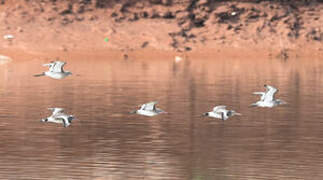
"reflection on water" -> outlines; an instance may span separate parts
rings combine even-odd
[[[75,74],[60,81],[44,77],[36,78],[31,76],[45,70],[40,66],[44,61],[15,61],[0,67],[0,176],[4,179],[91,179],[99,180],[108,179],[190,179],[194,180],[215,179],[237,179],[241,180],[266,179],[322,179],[323,157],[322,149],[323,145],[323,100],[322,63],[317,60],[292,60],[285,62],[277,60],[185,60],[179,63],[166,60],[139,61],[125,60],[70,60],[66,67]],[[290,104],[272,109],[252,108],[247,106],[260,97],[250,94],[255,91],[262,91],[265,83],[275,86],[280,89],[278,96]],[[40,123],[40,119],[48,114],[47,107],[61,107],[78,117],[68,129],[56,124]],[[242,117],[234,117],[225,122],[219,120],[200,117],[202,113],[211,110],[213,106],[223,104],[242,113]],[[152,100],[159,100],[159,107],[170,113],[152,117],[144,117],[127,113],[138,105]]]

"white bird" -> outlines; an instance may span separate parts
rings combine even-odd
[[[68,115],[64,113],[64,109],[62,108],[47,108],[52,111],[52,115],[46,118],[41,120],[41,122],[49,122],[62,124],[65,126],[63,127],[68,127],[71,123],[74,118],[74,116],[72,115]]]
[[[223,105],[217,106],[212,109],[214,110],[203,114],[205,116],[216,118],[224,120],[226,120],[230,117],[235,115],[239,115],[240,116],[241,114],[237,112],[236,112],[233,110],[228,110],[227,111],[226,106]]]
[[[141,105],[139,110],[136,110],[129,113],[133,113],[147,116],[153,116],[157,115],[161,113],[166,113],[166,112],[158,108],[156,108],[156,106],[157,102],[155,101],[153,102],[151,102]]]
[[[179,56],[175,56],[175,62],[178,63],[183,60],[183,58]]]
[[[252,105],[250,106],[267,107],[271,108],[282,104],[286,104],[286,102],[282,100],[278,99],[275,99],[275,95],[278,91],[279,90],[272,86],[270,86],[265,84],[264,87],[266,88],[266,92],[255,92],[252,94],[261,95],[260,100],[258,102],[250,104]]]
[[[4,35],[3,38],[7,40],[15,39],[14,38],[14,36],[10,34],[6,34],[8,35]]]
[[[72,73],[68,71],[64,71],[64,69],[63,68],[66,63],[67,62],[58,61],[54,61],[52,62],[47,64],[43,64],[43,66],[49,66],[49,71],[44,72],[41,74],[34,75],[35,77],[46,76],[50,77],[54,79],[62,79],[69,75],[73,74]]]

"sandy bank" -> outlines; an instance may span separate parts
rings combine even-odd
[[[121,1],[117,3],[113,1],[72,1],[68,2],[47,0],[39,1],[23,1],[13,0],[7,1],[0,5],[0,53],[5,53],[14,56],[16,52],[38,55],[47,54],[67,55],[71,52],[84,54],[96,54],[100,56],[122,57],[126,55],[134,57],[162,55],[169,57],[177,54],[198,55],[224,57],[237,57],[241,56],[248,57],[278,57],[282,58],[297,57],[323,57],[323,32],[322,28],[323,20],[323,4],[318,1],[276,2],[260,1],[253,2],[239,1],[230,2],[224,1],[202,0],[180,1]],[[12,34],[15,39],[9,40],[1,38],[7,34]]]

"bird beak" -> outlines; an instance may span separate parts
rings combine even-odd
[[[131,114],[135,114],[136,112],[136,110],[128,112]]]
[[[242,114],[241,113],[237,113],[236,111],[235,115],[241,116]]]

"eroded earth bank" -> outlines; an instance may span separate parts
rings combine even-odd
[[[140,54],[145,57],[150,53],[168,54],[195,54],[212,56],[219,55],[240,57],[241,56],[251,56],[258,57],[262,56],[286,58],[293,57],[322,57],[323,51],[323,0],[275,1],[230,1],[208,0],[96,0],[2,0],[0,7],[0,53],[14,55],[18,53],[41,54],[52,52],[64,54],[74,52],[100,54],[111,54],[123,56],[130,54]],[[13,35],[12,39],[4,38],[5,35]]]

